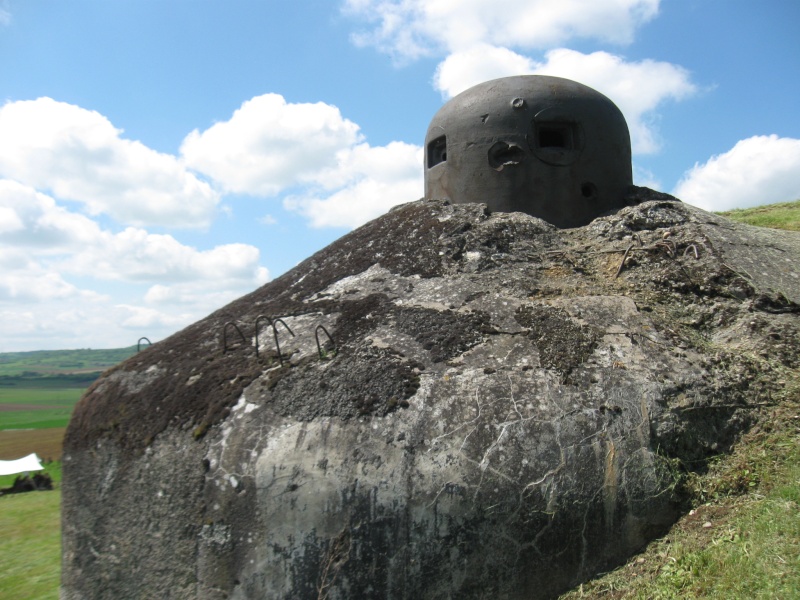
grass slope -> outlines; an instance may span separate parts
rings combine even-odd
[[[763,227],[800,231],[800,199],[793,202],[775,204],[744,209],[737,209],[719,213],[733,220]]]
[[[575,600],[579,598],[657,600],[740,598],[745,599],[800,598],[800,391],[796,388],[781,404],[762,416],[761,424],[746,434],[730,456],[720,457],[707,474],[686,481],[688,500],[694,508],[675,525],[667,536],[651,544],[639,555],[625,565],[562,596],[562,600]]]

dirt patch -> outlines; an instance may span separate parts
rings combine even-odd
[[[65,428],[51,428],[32,430],[22,430],[0,431],[0,460],[13,460],[35,452],[41,458],[45,460],[61,460],[62,454],[62,446]]]

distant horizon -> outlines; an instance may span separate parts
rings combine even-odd
[[[430,119],[447,99],[481,81],[516,74],[546,74],[577,80],[605,94],[622,109],[632,137],[634,183],[673,194],[691,204],[713,211],[796,200],[800,195],[800,116],[795,106],[800,93],[800,51],[795,30],[800,18],[800,2],[725,0],[582,0],[554,5],[550,0],[513,0],[500,11],[488,0],[459,5],[441,0],[302,0],[296,3],[132,2],[0,0],[0,333],[0,352],[122,347],[144,335],[157,342],[284,273],[342,235],[396,205],[423,197],[422,143]]]
[[[136,347],[138,345],[134,343],[130,345],[104,348],[90,348],[92,347],[80,348],[76,347],[72,348],[45,348],[34,350],[23,350],[17,351],[13,350],[7,351],[0,351],[0,356],[7,354],[30,354],[42,352],[64,352],[87,351],[91,351],[95,350],[100,351],[119,350],[123,350]]]

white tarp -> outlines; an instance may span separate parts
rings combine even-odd
[[[43,470],[43,468],[37,455],[34,453],[25,457],[15,460],[8,461],[0,460],[0,475],[10,475],[27,472]]]

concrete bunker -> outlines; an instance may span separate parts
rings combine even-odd
[[[497,79],[474,86],[447,102],[432,119],[425,140],[425,198],[446,199],[456,203],[486,202],[492,210],[503,212],[523,212],[543,219],[558,227],[567,228],[584,225],[603,213],[624,206],[626,193],[632,184],[630,135],[623,114],[607,97],[580,83],[557,77],[529,75]]]

